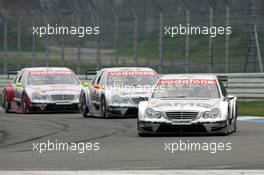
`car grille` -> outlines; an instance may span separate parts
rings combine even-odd
[[[137,98],[132,98],[132,100],[134,104],[138,104],[142,101],[146,101],[148,99],[145,97],[139,97]]]
[[[166,117],[169,119],[194,119],[198,116],[198,112],[183,112],[179,111],[181,112],[166,112]]]
[[[76,95],[51,95],[51,99],[55,101],[70,101],[74,100],[75,96]]]

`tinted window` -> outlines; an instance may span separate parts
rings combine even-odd
[[[21,81],[22,75],[24,74],[24,70],[23,72],[20,72],[16,77],[14,80],[14,83],[20,83]]]
[[[75,85],[79,85],[80,83],[79,81],[74,74],[70,71],[56,71],[53,70],[49,71],[37,71],[29,72],[28,79],[28,84],[31,85],[39,85],[56,84],[62,84]]]
[[[119,86],[121,85],[130,86],[134,86],[141,85],[139,86],[152,85],[150,86],[155,85],[158,79],[158,77],[156,73],[152,71],[127,71],[129,72],[123,71],[117,71],[115,72],[108,72],[107,75],[107,84],[112,86],[115,85]]]
[[[96,84],[96,83],[98,76],[96,74],[94,78],[92,81],[92,85]]]
[[[219,80],[218,79],[220,87],[220,88],[223,95],[225,97],[227,94],[226,88],[224,86],[223,82]]]
[[[171,80],[173,81],[162,82],[161,84],[162,79],[158,84],[153,94],[153,98],[219,98],[219,93],[216,81],[214,80],[213,79],[214,83],[191,83],[187,81],[183,81],[183,83],[181,83]]]

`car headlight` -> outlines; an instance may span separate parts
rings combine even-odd
[[[122,97],[118,95],[114,95],[112,98],[112,102],[115,103],[119,104],[124,103],[122,104],[127,104],[129,101],[127,97]]]
[[[122,99],[122,103],[127,104],[129,100],[127,99],[129,98],[123,97]]]
[[[112,98],[112,102],[115,103],[121,103],[121,97],[117,95],[114,95]]]
[[[33,93],[32,96],[32,100],[48,100],[49,98],[49,96],[44,94],[37,93]]]
[[[148,118],[160,118],[162,115],[163,114],[159,111],[155,111],[155,110],[151,108],[147,108],[145,111],[145,116]]]
[[[208,111],[204,112],[203,117],[204,118],[215,118],[219,117],[221,112],[220,111],[218,108],[214,108],[210,111]]]

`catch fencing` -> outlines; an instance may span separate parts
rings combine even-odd
[[[6,74],[8,70],[14,69],[18,70],[24,67],[57,66],[69,67],[79,74],[84,74],[88,69],[95,68],[123,66],[143,66],[152,67],[160,73],[176,73],[205,72],[214,73],[223,72],[227,73],[242,72],[263,72],[263,61],[264,29],[263,25],[264,9],[264,0],[145,0],[29,0],[25,1],[15,0],[1,0],[0,7],[0,74]],[[83,37],[76,35],[54,35],[46,36],[32,35],[34,27],[49,26],[47,25],[68,27],[75,26],[83,26],[100,27],[100,35],[87,35]],[[213,27],[232,27],[232,33],[210,37],[210,35],[179,35],[172,37],[166,34],[165,27],[182,26]]]

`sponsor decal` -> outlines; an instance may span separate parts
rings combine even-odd
[[[111,71],[110,73],[109,71],[107,75],[110,76],[128,76],[126,75],[133,76],[151,76],[155,75],[155,72],[151,71]]]
[[[206,103],[195,103],[191,102],[187,103],[189,102],[184,103],[186,102],[176,103],[173,102],[169,103],[171,102],[166,102],[162,103],[159,101],[152,101],[148,103],[150,104],[149,105],[152,107],[177,107],[183,108],[184,106],[187,107],[198,107],[207,108],[211,108],[217,104],[215,104],[211,105]],[[176,108],[172,108],[174,109]]]
[[[216,85],[216,80],[202,79],[162,79],[164,80],[160,80],[159,83],[159,84],[163,85],[176,84],[201,84]]]
[[[29,71],[29,74],[32,75],[53,75],[64,74],[68,75],[72,74],[72,71],[68,70],[32,70],[34,71]]]

